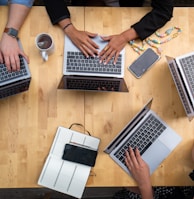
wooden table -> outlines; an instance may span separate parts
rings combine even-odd
[[[94,136],[101,138],[99,153],[96,164],[88,181],[87,187],[104,186],[135,186],[134,180],[130,177],[119,167],[103,151],[108,144],[152,96],[153,100],[152,109],[181,136],[183,140],[167,159],[161,164],[151,177],[153,185],[194,185],[188,175],[192,171],[194,163],[191,160],[191,150],[194,138],[194,120],[189,122],[186,116],[168,68],[164,55],[177,56],[192,51],[194,39],[193,33],[194,27],[192,20],[194,16],[194,8],[175,8],[173,19],[164,26],[160,31],[162,32],[170,27],[175,26],[181,27],[183,31],[178,37],[165,44],[162,45],[163,52],[160,61],[140,79],[135,79],[127,69],[127,66],[139,56],[127,44],[126,49],[125,78],[129,89],[129,93],[107,93],[81,92],[56,90],[62,74],[63,50],[63,44],[64,40],[63,33],[58,26],[52,26],[49,20],[44,7],[33,7],[20,32],[20,36],[25,52],[30,56],[30,68],[32,75],[32,79],[29,91],[6,99],[0,100],[0,125],[1,129],[0,138],[0,168],[1,172],[0,181],[0,188],[15,187],[37,187],[37,181],[56,132],[57,126],[63,126],[68,128],[72,123],[77,122],[85,125],[85,127]],[[78,29],[90,31],[105,35],[119,33],[129,27],[151,9],[149,8],[130,8],[70,7],[73,22]],[[48,32],[53,36],[55,44],[55,53],[49,57],[48,62],[43,62],[35,46],[35,36],[41,32]],[[0,7],[0,33],[5,26],[7,7]],[[74,128],[75,130],[82,131],[82,129]]]
[[[0,139],[0,170],[2,171],[0,177],[0,187],[37,187],[37,180],[46,157],[50,148],[58,126],[63,126],[68,128],[72,123],[77,122],[84,124],[84,92],[57,91],[57,87],[62,76],[63,48],[64,39],[62,31],[56,26],[55,27],[51,25],[44,7],[33,7],[30,14],[25,23],[19,35],[26,53],[30,58],[30,69],[32,76],[32,78],[29,91],[24,93],[7,98],[0,101],[0,124],[1,128]],[[53,36],[55,44],[55,53],[49,57],[48,62],[44,62],[35,46],[35,36],[42,32],[48,32]],[[73,15],[79,14],[79,17],[73,20],[76,25],[80,28],[83,27],[84,21],[84,9],[82,8],[72,10]],[[2,32],[5,24],[7,8],[1,7],[0,10],[0,32]]]

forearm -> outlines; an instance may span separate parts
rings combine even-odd
[[[138,22],[131,26],[133,27],[139,36],[139,38],[143,40],[144,39],[154,33],[155,31],[163,26],[171,19],[173,11],[173,1],[171,0],[154,0],[152,1],[152,5],[153,9],[147,14]]]
[[[136,31],[132,28],[131,28],[127,30],[121,33],[121,34],[124,38],[126,42],[128,42],[137,38],[138,38],[138,35]]]
[[[149,168],[147,164],[141,157],[139,150],[136,148],[134,153],[133,148],[129,147],[129,151],[126,151],[126,157],[125,161],[128,168],[136,182],[137,182],[140,193],[141,193],[142,199],[153,199],[153,194],[152,187],[151,183],[150,174]]]
[[[76,34],[77,30],[72,23],[70,18],[66,18],[68,19],[61,20],[59,23],[59,25],[63,31],[67,36],[71,38],[72,36]]]
[[[48,14],[53,25],[56,24],[60,23],[62,20],[70,18],[70,13],[64,0],[56,0],[58,1],[50,0],[44,0],[45,6]]]
[[[139,187],[140,192],[142,197],[142,199],[153,199],[154,197],[153,196],[153,192],[151,184],[147,185],[143,187]]]
[[[53,25],[56,24],[58,24],[63,30],[66,34],[66,29],[70,29],[68,28],[70,27],[66,28],[68,24],[71,24],[70,13],[64,0],[52,1],[54,0],[44,0],[45,6],[48,14]]]
[[[9,7],[9,11],[8,18],[7,22],[6,27],[11,27],[17,30],[19,30],[23,24],[30,10],[30,8],[26,6],[19,4],[10,4]]]
[[[65,31],[66,31],[66,30],[68,27],[67,28],[68,24],[71,24],[71,19],[69,18],[67,18],[62,20],[58,23],[61,28]]]

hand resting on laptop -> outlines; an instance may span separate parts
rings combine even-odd
[[[145,161],[141,158],[139,150],[137,148],[133,151],[134,150],[130,147],[128,151],[126,151],[126,156],[125,161],[127,166],[131,173],[133,177],[136,181],[138,185],[140,193],[141,193],[142,197],[146,199],[147,198],[151,199],[153,198],[152,187],[150,178],[150,174],[149,167]]]
[[[171,20],[173,9],[173,0],[165,0],[161,1],[157,0],[152,0],[151,3],[152,9],[149,13],[142,17],[139,21],[134,24],[129,24],[127,29],[118,34],[115,34],[102,38],[109,43],[100,53],[102,63],[103,62],[108,63],[111,58],[114,57],[114,62],[117,63],[117,58],[121,51],[129,41],[139,38],[142,40],[154,33],[158,29],[165,25],[167,21]],[[71,20],[70,11],[67,6],[66,1],[62,0],[55,1],[51,0],[44,0],[45,6],[51,20],[52,24],[59,24],[63,31],[73,42],[86,56],[90,56],[96,54],[96,50],[97,48],[96,44],[91,41],[90,37],[94,37],[97,33],[90,33],[86,31],[81,31],[76,28]],[[116,27],[117,24],[122,29],[121,23],[119,17],[121,16],[115,16],[115,12],[111,15],[107,11],[108,15],[103,15],[103,11],[100,12],[101,15],[95,20],[100,21],[101,19],[102,23],[105,17],[109,17],[107,20],[113,22],[107,25]],[[131,0],[120,0],[118,4],[122,7],[136,7],[143,6],[144,0],[139,1]],[[85,6],[85,2],[79,1],[73,1],[73,5]],[[96,25],[94,19],[97,17],[92,13],[91,17],[89,20]],[[87,12],[83,17],[87,18]],[[89,25],[86,23],[86,27]]]
[[[128,168],[136,182],[137,182],[138,188],[136,187],[129,188],[129,197],[148,199],[159,198],[163,198],[172,199],[176,198],[177,199],[182,198],[180,199],[188,198],[192,199],[193,198],[194,188],[192,187],[152,187],[151,183],[149,167],[147,163],[143,160],[138,149],[133,150],[130,146],[129,148],[126,152],[126,154],[125,161]],[[192,159],[194,162],[194,146],[193,144],[192,155]],[[190,174],[190,178],[191,176],[192,173],[194,177],[194,171]]]

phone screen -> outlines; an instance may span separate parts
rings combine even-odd
[[[88,165],[93,167],[95,164],[96,159],[97,155],[97,151],[90,149],[75,145],[70,144],[66,144],[65,147],[64,152],[62,158],[62,159],[78,163]]]
[[[147,50],[139,56],[128,68],[131,73],[137,78],[140,78],[154,63],[161,57],[150,48],[147,48],[149,49],[145,49]]]

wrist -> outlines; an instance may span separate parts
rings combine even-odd
[[[139,188],[142,198],[143,199],[153,199],[154,197],[154,193],[152,187],[153,186],[148,186],[147,188],[147,186],[143,188]]]
[[[152,185],[150,180],[145,181],[147,180],[143,181],[145,182],[139,183],[138,184],[139,189],[143,191],[143,190],[147,190],[152,189]]]
[[[76,34],[76,29],[73,25],[72,23],[71,25],[67,25],[69,26],[63,30],[66,35],[70,37],[71,37],[71,36]]]
[[[18,36],[18,30],[14,29],[16,28],[9,27],[5,27],[4,32],[5,33],[13,38],[17,38]]]
[[[140,193],[141,192],[143,192],[148,190],[152,190],[152,185],[150,184],[144,184],[146,185],[139,186]]]
[[[63,30],[65,33],[66,29],[68,29],[68,27],[73,25],[71,22],[67,24],[63,27]]]
[[[133,28],[131,28],[127,30],[122,33],[123,36],[126,42],[128,42],[137,38],[138,38],[138,36],[136,32]]]
[[[73,25],[70,19],[71,18],[67,18],[65,19],[60,21],[59,24],[59,25],[66,34],[66,32],[67,28],[68,29]]]

